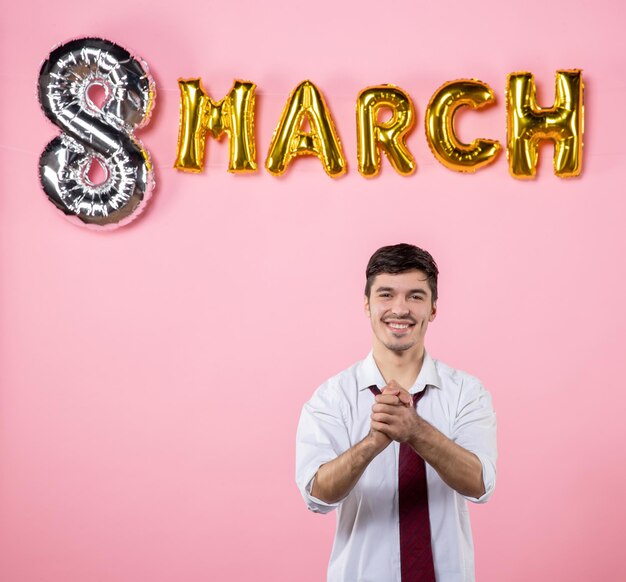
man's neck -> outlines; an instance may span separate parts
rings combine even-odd
[[[384,379],[388,383],[393,379],[404,388],[408,390],[412,387],[420,372],[424,361],[425,350],[423,345],[415,347],[405,351],[399,352],[395,352],[382,345],[376,344],[373,348],[373,356],[376,364]]]

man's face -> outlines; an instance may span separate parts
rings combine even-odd
[[[436,305],[432,300],[432,293],[424,271],[412,270],[397,274],[380,274],[375,277],[370,290],[370,297],[365,297],[365,310],[370,319],[375,340],[390,350],[397,352],[408,350],[416,346],[423,346],[428,323],[434,320],[436,313]]]

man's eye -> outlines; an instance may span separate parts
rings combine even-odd
[[[385,297],[389,297],[392,295],[389,293],[381,293],[380,292],[379,297],[387,298]]]
[[[420,295],[413,295],[410,297],[414,300],[420,300],[420,301],[424,298]]]

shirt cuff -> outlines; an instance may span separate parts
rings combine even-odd
[[[470,502],[482,504],[488,501],[495,489],[496,479],[495,467],[489,458],[484,455],[474,452],[472,453],[477,456],[481,463],[482,467],[482,476],[485,492],[481,497],[462,496]]]
[[[334,503],[327,503],[313,496],[311,493],[317,472],[317,470],[306,485],[303,492],[303,496],[309,510],[318,513],[325,514],[330,512],[341,504],[341,500]]]

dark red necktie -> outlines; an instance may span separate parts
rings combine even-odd
[[[434,568],[432,554],[425,464],[423,459],[414,451],[408,443],[400,443],[398,482],[400,536],[401,578],[402,582],[435,582]],[[427,389],[413,395],[414,407]],[[369,386],[370,390],[376,395],[382,392],[375,386]]]

